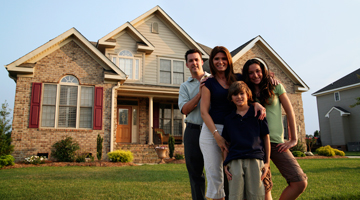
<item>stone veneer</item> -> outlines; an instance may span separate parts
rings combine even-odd
[[[304,115],[302,98],[301,93],[295,93],[295,85],[287,75],[280,68],[278,63],[274,62],[274,61],[262,48],[256,45],[247,52],[239,59],[234,63],[234,69],[235,73],[241,73],[243,66],[247,60],[255,58],[259,58],[266,62],[269,69],[275,74],[275,78],[281,81],[287,92],[289,98],[293,107],[295,114],[297,129],[298,133],[298,137],[300,141],[305,142],[305,137],[306,135],[305,130]],[[284,109],[282,108],[283,115],[285,115]]]
[[[110,149],[110,143],[111,95],[111,88],[116,85],[108,84],[104,84],[104,72],[103,67],[99,64],[80,47],[74,41],[70,41],[59,49],[51,53],[40,60],[35,64],[33,77],[17,77],[15,102],[12,128],[12,144],[16,147],[12,155],[15,157],[16,161],[22,161],[26,157],[40,153],[47,153],[51,154],[51,146],[56,142],[62,139],[66,136],[70,136],[79,143],[81,152],[87,152],[96,155],[96,139],[99,133],[104,139],[103,158]],[[55,128],[28,128],[32,85],[33,82],[48,83],[58,83],[66,75],[73,75],[78,78],[80,85],[88,85],[92,86],[103,87],[103,126],[102,130],[63,128],[53,129]]]

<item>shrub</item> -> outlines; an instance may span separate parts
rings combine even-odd
[[[107,154],[109,157],[111,162],[121,162],[125,163],[130,162],[133,160],[133,155],[131,151],[130,151],[119,150],[115,151],[107,153]]]
[[[102,156],[102,151],[103,145],[102,147],[103,142],[103,138],[99,135],[101,134],[98,134],[97,139],[97,157],[99,161],[101,160]]]
[[[306,156],[303,152],[299,151],[294,151],[291,153],[295,156],[293,157],[305,157]]]
[[[16,164],[14,162],[15,160],[13,156],[11,155],[3,155],[5,156],[0,156],[0,168],[2,168],[4,166],[12,165]]]
[[[75,152],[80,149],[79,145],[77,142],[73,141],[72,137],[66,136],[66,138],[57,142],[52,146],[51,155],[59,161],[64,162],[69,162],[74,161],[75,157]]]
[[[344,151],[338,150],[339,149],[334,149],[335,155],[344,156],[345,156],[345,155]]]
[[[2,134],[0,134],[0,156],[9,155],[14,151],[14,145],[11,145],[11,139],[8,135]]]
[[[25,163],[30,164],[35,164],[35,165],[39,164],[43,164],[45,162],[46,158],[47,157],[39,156],[32,156],[25,158]]]
[[[175,147],[174,148],[175,142],[175,138],[171,135],[170,135],[168,140],[169,152],[169,156],[171,159],[174,155],[174,151]]]
[[[184,155],[182,154],[175,154],[175,159],[177,160],[184,159]]]
[[[303,152],[306,148],[302,142],[298,139],[298,141],[296,145],[294,147],[290,148],[290,151],[294,152],[292,151],[298,151]]]
[[[75,161],[78,162],[86,162],[86,157],[89,155],[86,153],[80,153],[82,154],[77,154],[76,157]]]
[[[326,146],[321,147],[317,149],[316,148],[316,153],[318,153],[318,155],[329,156],[334,156],[335,154],[335,152],[333,148],[332,148],[328,145]]]

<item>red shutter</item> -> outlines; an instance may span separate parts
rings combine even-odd
[[[102,128],[102,122],[103,104],[103,88],[101,87],[95,87],[94,102],[94,114],[93,129],[96,130],[101,130]]]
[[[32,83],[32,87],[31,102],[30,107],[29,124],[29,128],[38,128],[39,126],[40,105],[41,97],[41,93],[42,83]]]
[[[159,128],[159,103],[153,103],[153,128]]]

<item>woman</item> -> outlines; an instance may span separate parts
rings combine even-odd
[[[216,46],[211,52],[209,61],[211,73],[214,77],[208,79],[205,83],[205,87],[202,88],[201,95],[201,106],[200,108],[202,117],[204,122],[200,136],[200,147],[203,154],[207,181],[207,188],[206,197],[214,199],[224,199],[225,195],[224,188],[224,183],[222,151],[228,151],[225,140],[221,135],[224,117],[229,114],[235,109],[234,105],[229,101],[227,99],[229,85],[238,80],[242,80],[242,74],[234,74],[233,69],[233,65],[231,56],[228,50],[224,47],[220,46]],[[265,118],[265,109],[260,105],[257,102],[255,106],[256,114],[258,110],[262,110],[261,119]]]
[[[280,199],[296,199],[305,189],[307,185],[307,177],[294,157],[289,149],[297,144],[297,132],[296,128],[295,115],[290,101],[283,86],[279,84],[275,86],[271,84],[270,76],[268,75],[268,71],[263,63],[256,59],[251,59],[246,62],[242,71],[245,81],[252,91],[254,96],[266,109],[266,116],[270,132],[271,152],[270,157],[288,183],[288,185],[282,193]],[[290,128],[291,138],[288,142],[284,142],[283,137],[283,129],[281,109],[281,105],[282,105],[286,113]]]

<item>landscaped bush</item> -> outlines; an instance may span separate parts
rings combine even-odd
[[[291,153],[295,156],[293,157],[305,157],[306,156],[303,152],[299,151],[294,151]]]
[[[77,154],[76,157],[75,161],[78,162],[86,162],[86,157],[89,155],[85,153],[80,153],[82,154]]]
[[[35,165],[39,164],[43,164],[45,162],[46,158],[47,157],[39,156],[32,156],[25,158],[25,163],[30,164],[35,164]]]
[[[171,159],[174,155],[175,145],[174,147],[175,143],[175,138],[171,135],[170,135],[168,140],[169,152],[169,156]]]
[[[3,155],[5,156],[0,156],[0,168],[2,168],[4,166],[12,165],[16,164],[14,162],[15,160],[13,156],[9,155]]]
[[[329,156],[335,156],[335,152],[333,148],[332,148],[328,145],[326,146],[321,147],[317,149],[316,148],[316,152],[318,155]]]
[[[80,149],[79,145],[77,142],[73,141],[72,137],[67,136],[66,138],[57,142],[52,146],[51,155],[59,161],[64,162],[71,162],[75,160],[75,152]]]
[[[290,148],[290,151],[294,152],[292,151],[298,151],[302,152],[305,151],[306,148],[303,143],[302,143],[299,139],[297,143],[294,147]]]
[[[334,149],[335,154],[341,156],[345,156],[345,152],[337,149]]]
[[[182,154],[175,154],[175,159],[177,160],[184,159],[184,155]]]
[[[130,151],[119,150],[115,151],[107,153],[108,157],[109,157],[111,162],[124,162],[122,163],[132,162],[133,158],[133,155],[131,151]]]

